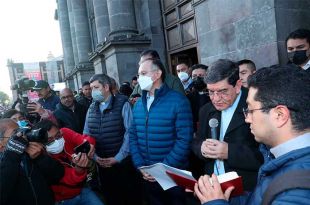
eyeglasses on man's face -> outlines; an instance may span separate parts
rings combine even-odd
[[[229,96],[229,89],[225,88],[227,89],[223,89],[216,91],[208,90],[208,93],[210,97],[214,97],[216,95],[219,97],[225,97]]]
[[[243,108],[243,113],[245,117],[246,118],[247,118],[249,114],[253,114],[255,112],[253,111],[263,110],[267,110],[277,107],[278,105],[276,106],[271,106],[263,107],[255,109]],[[297,109],[285,106],[288,107],[286,108],[292,111],[297,112]]]
[[[12,137],[3,137],[5,136],[1,137],[0,135],[0,142],[4,141],[4,139],[8,139]]]
[[[63,96],[59,99],[63,100],[75,98],[74,97],[73,95],[69,95],[67,96]]]
[[[263,108],[251,109],[247,108],[243,108],[243,113],[245,117],[246,118],[247,118],[249,114],[253,114],[254,111],[262,110],[266,110],[268,108],[264,107],[261,107]]]

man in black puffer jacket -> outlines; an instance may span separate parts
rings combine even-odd
[[[54,205],[54,195],[50,187],[53,184],[57,184],[64,174],[64,167],[58,161],[54,160],[45,153],[43,144],[36,142],[28,142],[24,136],[20,132],[16,132],[18,126],[12,119],[2,119],[0,122],[0,205]]]
[[[59,127],[60,128],[61,128],[65,127],[73,130],[81,134],[82,134],[84,126],[87,109],[82,105],[76,102],[74,99],[73,93],[71,89],[67,88],[64,89],[60,91],[60,101],[61,101],[57,106],[56,111],[55,109],[54,116],[56,117]]]

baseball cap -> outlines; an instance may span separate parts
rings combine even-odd
[[[33,90],[41,90],[41,89],[49,87],[49,86],[48,82],[47,82],[43,80],[40,80],[35,82],[35,87],[34,85]]]

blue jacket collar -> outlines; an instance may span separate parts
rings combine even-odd
[[[280,157],[273,159],[269,158],[266,162],[266,157],[265,159],[265,163],[261,166],[260,173],[261,174],[263,173],[268,175],[268,173],[270,173],[280,169],[282,166],[291,163],[296,163],[296,160],[298,160],[307,156],[308,156],[309,160],[307,161],[310,161],[310,151],[309,147],[306,147],[304,148],[292,151]],[[270,150],[267,149],[268,155],[271,155]]]
[[[159,97],[163,96],[170,90],[168,86],[167,87],[166,83],[163,83],[161,87],[160,88],[155,90],[154,101],[155,102]],[[143,90],[142,93],[142,102],[145,106],[146,104],[146,99],[148,91]]]

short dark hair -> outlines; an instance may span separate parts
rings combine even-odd
[[[132,77],[132,81],[135,81],[133,80],[137,81],[137,76],[133,76],[135,77]]]
[[[85,81],[84,83],[83,81],[82,87],[87,86],[91,85],[90,84],[90,82],[89,81]]]
[[[253,72],[254,71],[256,71],[256,67],[254,62],[248,59],[244,59],[242,60],[241,60],[237,62],[238,66],[245,64],[247,64],[249,69]]]
[[[111,85],[110,90],[113,89],[111,90],[118,89],[118,84],[114,78],[110,77]]]
[[[208,66],[203,64],[195,64],[191,66],[191,69],[192,71],[196,69],[203,69],[207,71],[208,70]]]
[[[296,65],[290,64],[291,65],[269,67],[260,69],[255,73],[249,77],[248,83],[250,88],[254,88],[258,90],[254,98],[257,101],[261,102],[263,108],[265,106],[264,112],[269,112],[271,108],[272,108],[278,105],[285,105],[289,109],[293,127],[297,131],[303,131],[310,128],[310,119],[309,121],[310,111],[309,103],[310,101],[310,75],[304,70],[297,67]]]
[[[206,83],[209,84],[213,84],[218,82],[227,78],[229,84],[233,86],[235,86],[237,82],[239,79],[239,74],[238,65],[234,62],[230,60],[226,59],[220,59],[212,63],[208,69],[208,73],[206,77]]]
[[[7,111],[2,115],[2,119],[9,118],[10,118],[14,115],[16,114],[20,114],[23,115],[23,113],[15,109],[11,109]]]
[[[126,83],[128,82],[123,82],[125,83],[121,83],[123,84],[121,85],[119,90],[120,94],[124,95],[128,97],[130,96],[133,90],[132,89],[130,86],[131,85]]]
[[[108,85],[111,90],[112,84],[111,78],[108,75],[104,74],[96,74],[91,77],[89,82],[91,83],[98,80],[99,83],[104,86],[104,85]]]
[[[151,70],[161,70],[162,72],[161,77],[162,81],[164,81],[166,76],[166,73],[165,68],[162,62],[158,59],[154,59],[150,61],[152,61],[152,66]]]
[[[140,54],[140,57],[144,56],[149,55],[153,58],[151,59],[160,59],[160,57],[157,51],[155,50],[148,49],[148,50],[141,51],[143,52]]]
[[[188,62],[183,60],[184,61],[180,61],[175,65],[177,66],[183,64],[184,64],[188,67],[190,67]]]
[[[290,33],[286,39],[286,47],[287,45],[287,41],[290,39],[306,39],[309,44],[310,44],[310,30],[302,28],[301,28],[299,29],[298,29]]]
[[[58,127],[56,124],[49,120],[42,120],[40,121],[34,125],[33,129],[37,129],[41,128],[47,131],[50,131],[52,128],[53,127],[59,128]]]

